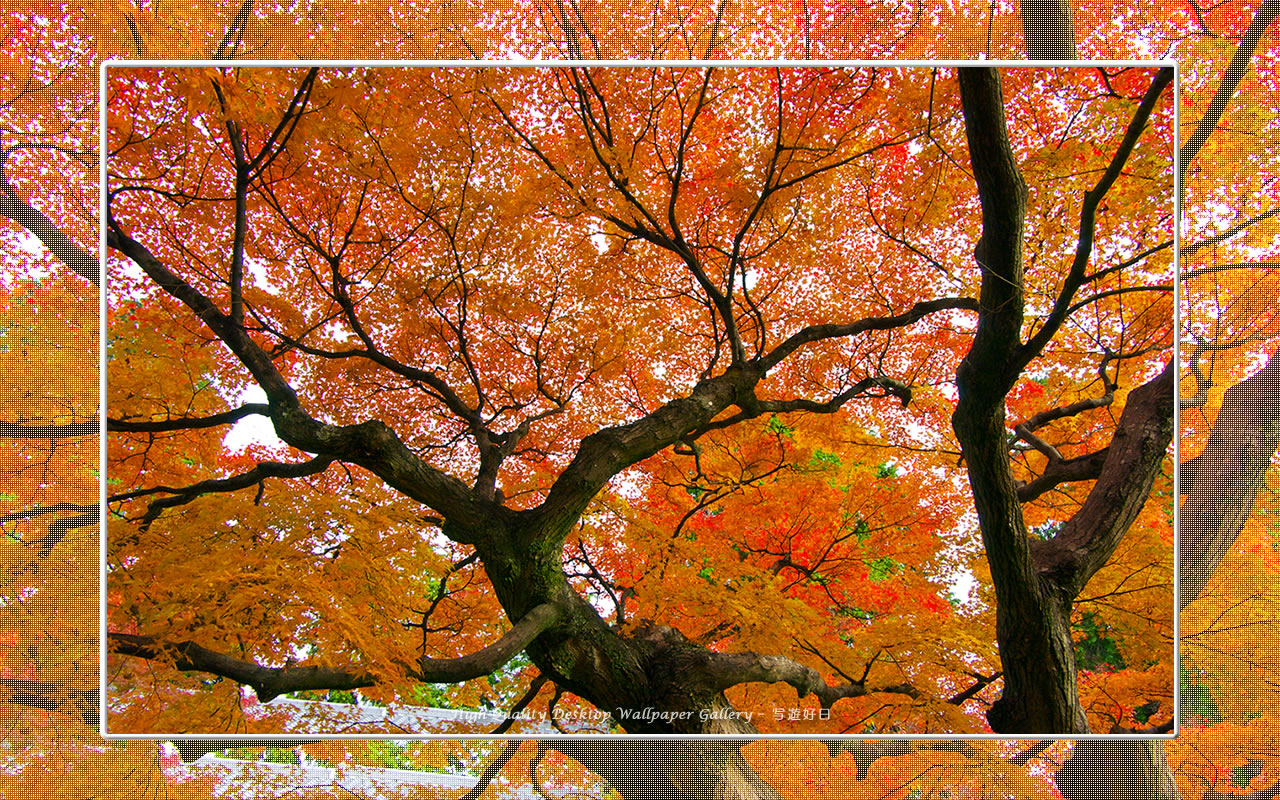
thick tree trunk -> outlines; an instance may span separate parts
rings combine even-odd
[[[604,779],[627,800],[652,800],[656,798],[681,798],[685,800],[781,800],[781,796],[758,776],[745,761],[738,749],[744,742],[728,740],[653,741],[625,739],[554,741],[555,749],[575,759]]]
[[[1162,741],[1083,740],[1076,743],[1070,756],[1054,776],[1057,787],[1066,800],[1179,800]]]
[[[1068,0],[1022,0],[1021,12],[1027,55],[1030,60],[1072,60],[1077,57],[1071,9]]]
[[[1089,732],[1076,689],[1074,650],[1068,625],[1071,597],[1062,595],[1035,574],[1028,536],[1008,457],[1004,398],[1018,375],[1023,317],[1023,236],[1027,190],[1009,140],[999,73],[993,69],[966,68],[959,71],[960,91],[972,167],[982,207],[982,230],[974,256],[982,270],[978,329],[972,345],[957,372],[959,399],[951,421],[962,450],[996,595],[998,641],[1004,677],[1003,697],[988,712],[988,721],[997,733],[1057,734]]]

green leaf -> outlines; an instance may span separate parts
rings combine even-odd
[[[897,574],[903,567],[903,563],[889,557],[882,557],[868,562],[869,579],[876,582],[886,580]]]
[[[835,453],[829,452],[820,448],[815,450],[810,462],[809,467],[817,469],[838,469],[841,465],[841,460]]]
[[[1127,664],[1119,650],[1116,641],[1108,635],[1110,627],[1103,622],[1095,612],[1084,612],[1080,621],[1073,625],[1073,629],[1084,633],[1084,636],[1076,641],[1075,646],[1077,665],[1080,669],[1109,671],[1126,668]]]
[[[765,427],[766,432],[779,436],[785,436],[792,439],[794,433],[794,429],[782,422],[778,416],[775,414],[769,417]]]

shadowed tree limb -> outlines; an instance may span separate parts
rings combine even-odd
[[[190,641],[168,642],[158,637],[111,632],[108,636],[108,647],[114,653],[170,663],[178,670],[199,671],[222,676],[253,688],[261,701],[266,702],[282,694],[313,689],[355,689],[374,685],[378,678],[372,671],[351,667],[292,666],[266,667],[212,650]],[[532,609],[496,642],[476,652],[450,659],[421,658],[411,667],[410,678],[427,683],[453,683],[488,675],[508,662],[538,636],[558,622],[563,613],[553,604],[543,604]]]
[[[37,237],[47,250],[75,273],[96,286],[100,280],[100,269],[98,259],[76,243],[48,217],[20,198],[13,189],[4,173],[3,163],[0,163],[0,215],[14,222]]]

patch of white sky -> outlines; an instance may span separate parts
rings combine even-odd
[[[223,445],[228,451],[240,453],[252,447],[284,452],[288,446],[279,438],[269,417],[264,415],[249,415],[237,421],[223,438]],[[267,403],[267,397],[264,391],[254,382],[240,391],[237,395],[227,398],[232,408],[251,403]]]
[[[236,422],[224,437],[223,446],[230,452],[241,453],[253,445],[275,453],[284,453],[288,447],[277,435],[269,417],[262,415],[249,415]],[[238,387],[206,375],[214,389],[223,397],[231,410],[248,403],[267,403],[266,393],[254,382]],[[110,282],[112,274],[126,276],[135,281],[146,281],[146,276],[140,267],[127,259],[115,259],[107,273],[108,286],[107,294],[121,295],[119,284],[113,287]],[[268,279],[265,267],[262,263],[253,259],[246,259],[246,272],[255,285],[273,294],[279,294],[279,288]]]
[[[0,240],[13,245],[12,251],[9,247],[0,248],[0,256],[5,264],[13,264],[14,270],[11,275],[7,270],[0,278],[0,286],[7,285],[10,279],[20,276],[28,280],[43,280],[52,276],[58,272],[59,268],[58,264],[36,235],[26,230],[11,231],[7,229]]]

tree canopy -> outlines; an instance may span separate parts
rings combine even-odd
[[[573,764],[575,758],[624,796],[769,797],[1045,796],[1075,799],[1270,797],[1276,792],[1274,610],[1274,470],[1268,471],[1280,434],[1273,375],[1275,242],[1274,121],[1275,22],[1280,3],[1071,4],[1043,0],[1003,3],[731,4],[617,4],[602,0],[415,5],[318,2],[270,6],[246,0],[231,4],[20,4],[3,19],[4,67],[0,72],[0,229],[4,411],[0,416],[0,512],[5,560],[0,600],[1,785],[15,792],[133,797],[161,793],[176,776],[151,743],[102,743],[96,726],[98,691],[96,396],[98,129],[95,101],[99,63],[106,58],[463,58],[486,57],[873,58],[1172,57],[1179,61],[1182,290],[1181,474],[1181,736],[1166,747],[1158,742],[1107,741],[994,743],[847,739],[837,743],[681,742],[678,749],[618,736],[595,742],[557,739],[493,749],[463,742],[425,743],[398,754],[371,746],[368,756],[325,742],[307,747],[319,760],[392,765],[479,759],[482,785],[464,796],[498,796],[509,779],[548,793],[606,790]],[[1081,660],[1123,652],[1124,640],[1096,616],[1078,624]],[[223,796],[226,790],[199,770],[180,787],[184,796]],[[209,690],[223,692],[232,716],[243,698],[212,677]],[[283,789],[256,778],[244,789],[259,796]],[[336,783],[312,789],[320,795],[350,796]]]
[[[109,636],[122,730],[200,729],[178,693],[209,673],[252,687],[261,700],[300,690],[359,688],[381,702],[406,702],[421,684],[456,683],[451,701],[510,707],[525,690],[590,704],[625,732],[1078,732],[1156,726],[1172,713],[1171,472],[1165,458],[1172,431],[1172,125],[1168,70],[1136,69],[260,69],[111,69],[106,89],[108,192]],[[132,656],[168,665],[176,713],[146,719],[138,696],[157,674]],[[229,427],[264,416],[280,440],[235,444]],[[224,714],[228,689],[194,694]]]

